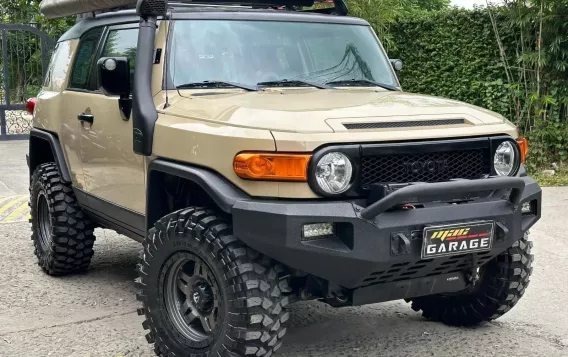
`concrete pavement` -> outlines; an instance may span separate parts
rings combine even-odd
[[[28,193],[28,185],[27,168],[25,156],[28,151],[28,142],[24,140],[19,140],[17,141],[0,141],[0,198],[15,196]]]
[[[279,355],[284,357],[415,356],[516,356],[546,357],[568,356],[568,238],[568,187],[544,189],[543,218],[532,231],[535,257],[533,277],[525,295],[516,307],[499,320],[477,328],[453,328],[424,320],[402,301],[351,308],[335,309],[316,302],[302,303],[291,306],[291,325]],[[140,245],[111,231],[98,229],[92,268],[85,274],[56,278],[50,277],[42,273],[35,261],[28,222],[0,223],[0,357],[71,356],[76,357],[155,356],[145,340],[140,318],[135,311],[139,306],[134,296],[135,265]],[[0,142],[0,198],[27,194],[26,142]]]

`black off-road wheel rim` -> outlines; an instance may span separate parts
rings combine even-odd
[[[163,268],[165,272],[164,281],[164,303],[171,323],[179,333],[201,348],[206,348],[212,345],[219,335],[222,323],[222,308],[218,284],[216,279],[206,262],[197,256],[187,252],[175,254],[169,258]]]
[[[37,198],[37,216],[38,232],[40,246],[43,252],[49,252],[51,248],[51,235],[52,229],[51,220],[51,216],[47,199],[44,193],[40,192]]]

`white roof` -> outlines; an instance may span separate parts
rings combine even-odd
[[[49,18],[56,18],[97,11],[127,6],[136,4],[136,0],[42,0],[40,4],[40,12],[45,16]]]

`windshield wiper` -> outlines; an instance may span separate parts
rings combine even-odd
[[[395,91],[399,91],[400,89],[394,86],[377,82],[372,80],[364,79],[353,79],[349,80],[339,80],[327,82],[326,85],[337,86],[370,86],[368,85],[377,86],[388,90]]]
[[[195,82],[178,85],[175,87],[178,89],[191,89],[208,88],[212,88],[233,87],[243,89],[249,91],[258,91],[259,89],[255,86],[231,82],[223,81],[204,81],[200,82]]]
[[[257,85],[262,86],[292,86],[305,85],[310,86],[321,89],[331,89],[333,88],[325,84],[308,81],[296,79],[287,80],[289,79],[284,79],[282,80],[269,81],[261,82],[257,83]]]

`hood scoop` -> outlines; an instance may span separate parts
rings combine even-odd
[[[440,119],[438,120],[425,120],[403,121],[386,122],[382,121],[378,122],[356,123],[342,123],[345,128],[349,130],[381,129],[397,128],[416,127],[446,126],[453,125],[472,125],[463,119]]]

